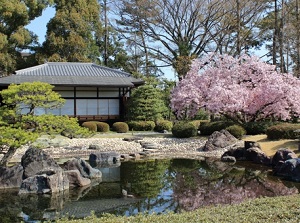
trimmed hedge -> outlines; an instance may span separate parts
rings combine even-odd
[[[114,132],[115,131],[118,133],[125,133],[129,131],[129,128],[127,123],[123,122],[117,122],[113,123],[112,127]]]
[[[233,125],[226,128],[226,130],[231,134],[238,139],[241,139],[243,135],[244,136],[246,134],[246,130],[241,126],[237,125]]]
[[[271,140],[286,139],[297,139],[299,135],[299,133],[295,133],[294,131],[300,129],[300,124],[284,123],[280,124],[278,124],[270,127],[268,128],[266,134],[267,134],[267,138]]]
[[[218,131],[222,131],[220,130],[225,129],[230,126],[235,124],[234,122],[230,121],[216,121],[214,122],[202,122],[199,127],[200,133],[202,135],[211,135],[213,132]]]
[[[109,124],[108,124],[104,122],[95,122],[97,127],[97,132],[109,132],[110,128]]]
[[[137,131],[153,131],[155,127],[155,125],[154,121],[131,121],[127,123],[129,127],[130,130]]]
[[[160,132],[165,131],[163,130],[171,131],[173,127],[173,123],[171,121],[165,120],[160,120],[156,122],[156,125],[154,129],[155,131]]]
[[[82,127],[88,128],[90,131],[97,132],[97,124],[93,121],[86,121],[88,122],[83,122],[82,125]]]
[[[264,121],[260,121],[262,122],[252,122],[244,123],[243,126],[246,131],[248,135],[255,135],[262,134],[266,134],[268,128],[271,126],[278,124],[278,122]]]
[[[184,122],[183,121],[175,123],[172,129],[172,133],[174,137],[181,138],[188,138],[193,137],[197,135],[197,129],[193,123],[189,122]]]

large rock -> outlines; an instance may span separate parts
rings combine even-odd
[[[69,181],[67,176],[64,172],[62,168],[57,164],[55,160],[42,150],[38,149],[32,147],[26,151],[21,160],[21,164],[24,168],[23,181],[21,185],[20,193],[53,193],[65,190],[69,188]]]
[[[220,131],[216,131],[211,135],[209,137],[203,149],[203,151],[212,151],[222,149],[231,145],[235,144],[238,140],[226,130],[222,130]]]
[[[120,154],[119,154],[115,152],[93,152],[95,153],[91,153],[89,157],[89,162],[90,162],[92,166],[101,166],[98,164],[105,164],[115,166],[115,165],[120,163]]]
[[[229,151],[224,152],[224,153],[221,158],[222,159],[224,157],[233,157],[237,160],[239,161],[247,159],[245,157],[245,149],[240,147],[238,148],[234,148],[227,150]]]
[[[31,147],[25,153],[22,157],[21,160],[21,165],[23,166],[24,170],[24,178],[27,178],[33,176],[42,171],[45,170],[51,169],[52,170],[57,169],[62,170],[55,160],[48,154],[42,150]]]
[[[287,160],[290,159],[297,158],[297,156],[294,152],[289,149],[285,148],[280,148],[274,155],[272,159],[272,165],[274,168],[278,168],[281,165]]]
[[[64,170],[78,170],[80,173],[82,177],[92,179],[98,178],[102,178],[102,174],[100,170],[92,168],[90,164],[89,164],[84,160],[80,158],[75,158],[73,159],[68,161],[64,163]]]
[[[224,153],[221,158],[221,160],[224,160],[223,157],[233,157],[237,160],[239,161],[242,160],[251,161],[258,164],[269,165],[271,164],[271,158],[264,153],[261,149],[260,145],[256,142],[253,142],[247,141],[244,143],[244,147],[238,147],[230,149],[225,152]]]
[[[47,135],[43,135],[36,139],[36,140],[32,145],[36,147],[38,146],[39,148],[60,147],[67,147],[69,144],[69,138],[71,137],[66,137],[61,135],[57,135],[53,138],[52,136]]]
[[[24,169],[23,168],[21,165],[14,165],[16,166],[8,167],[0,167],[0,188],[19,188],[22,182]]]
[[[91,180],[87,178],[82,177],[82,176],[79,171],[80,170],[68,170],[64,172],[67,174],[69,181],[69,186],[72,187],[83,187],[91,184]]]
[[[22,181],[22,183],[20,187],[19,194],[26,193],[36,193],[40,194],[49,193],[56,193],[64,190],[69,189],[69,181],[67,177],[67,176],[62,169],[60,170],[52,170],[48,169],[50,170],[45,170],[40,172],[33,176],[31,176]]]
[[[245,156],[246,160],[251,161],[258,164],[269,165],[271,164],[271,158],[264,153],[259,147],[251,147],[245,151]]]
[[[298,158],[292,158],[294,159],[289,159],[287,160],[281,165],[277,168],[273,170],[275,175],[279,176],[292,181],[300,182],[300,159]]]

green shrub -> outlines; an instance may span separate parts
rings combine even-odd
[[[268,128],[266,134],[267,134],[267,138],[271,140],[286,139],[297,139],[298,137],[298,133],[294,132],[295,130],[300,129],[300,124],[284,123],[280,124],[278,124],[270,127]]]
[[[200,125],[204,124],[202,123],[207,123],[211,121],[208,120],[191,120],[193,121],[189,121],[193,124],[194,124],[197,129],[200,129]]]
[[[156,126],[155,126],[154,130],[158,132],[161,132],[165,130],[170,131],[172,130],[173,124],[171,121],[165,120],[160,120],[156,122]]]
[[[246,133],[246,131],[242,126],[238,125],[233,125],[228,127],[225,129],[235,137],[239,139],[241,139],[243,135],[244,136]]]
[[[231,121],[217,121],[213,122],[202,122],[199,127],[200,133],[202,135],[211,135],[213,132],[218,131],[222,131],[220,130],[225,129],[230,126],[235,124]]]
[[[155,122],[153,121],[131,121],[127,123],[129,124],[128,125],[130,130],[139,131],[153,131],[155,127]]]
[[[195,115],[193,119],[200,120],[208,120],[210,116],[209,112],[205,111],[204,109],[200,109],[196,115]]]
[[[93,132],[97,132],[97,124],[93,121],[86,121],[88,122],[84,122],[83,121],[82,126],[88,129]]]
[[[116,131],[118,133],[125,133],[129,131],[129,128],[127,123],[123,122],[117,122],[113,123],[113,127],[112,125],[114,131]]]
[[[187,138],[192,137],[197,135],[197,129],[194,124],[193,124],[190,122],[184,122],[183,121],[175,123],[172,129],[172,133],[174,137],[181,138]]]
[[[246,131],[248,135],[255,135],[262,134],[266,134],[267,130],[269,127],[274,125],[277,124],[277,123],[269,121],[262,121],[260,122],[252,122],[244,123],[243,126]]]
[[[77,118],[70,118],[67,116],[60,116],[49,114],[46,114],[38,116],[26,115],[22,116],[22,121],[18,124],[24,129],[29,129],[34,132],[38,133],[55,134],[60,134],[67,137],[71,138],[78,137],[86,137],[91,135],[91,132],[87,129],[80,126],[78,122]]]
[[[109,132],[110,128],[108,123],[102,122],[95,122],[95,123],[97,127],[97,132]]]

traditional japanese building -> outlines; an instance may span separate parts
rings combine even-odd
[[[67,115],[71,117],[77,117],[80,121],[93,120],[122,120],[124,117],[124,106],[130,94],[131,89],[144,84],[144,80],[133,78],[130,74],[117,70],[90,63],[60,62],[49,62],[44,64],[16,71],[13,75],[0,78],[0,89],[6,89],[11,83],[18,84],[26,82],[33,82],[37,81],[49,83],[54,86],[53,90],[59,93],[66,101],[65,105],[59,109],[51,110],[44,110],[40,109],[35,113],[39,114],[50,113],[58,115]]]

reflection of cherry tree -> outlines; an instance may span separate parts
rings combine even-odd
[[[236,58],[226,55],[212,54],[199,60],[194,60],[190,70],[186,76],[178,84],[173,91],[171,98],[171,107],[178,117],[184,118],[187,116],[194,116],[202,107],[215,114],[221,114],[240,122],[256,121],[267,118],[282,119],[284,120],[300,116],[300,80],[293,76],[288,74],[283,74],[276,71],[274,66],[265,63],[261,61],[256,57],[243,56]]]
[[[220,204],[232,204],[239,203],[246,199],[268,196],[268,197],[293,194],[299,193],[296,188],[287,188],[282,182],[268,179],[266,172],[254,171],[250,171],[246,169],[238,169],[219,162],[213,162],[213,166],[209,163],[203,164],[204,169],[202,168],[188,172],[178,172],[174,181],[174,198],[178,203],[180,208],[189,211],[205,206]],[[218,165],[220,168],[218,173],[211,175],[211,173],[215,172]],[[191,184],[187,179],[192,178],[194,182]]]

